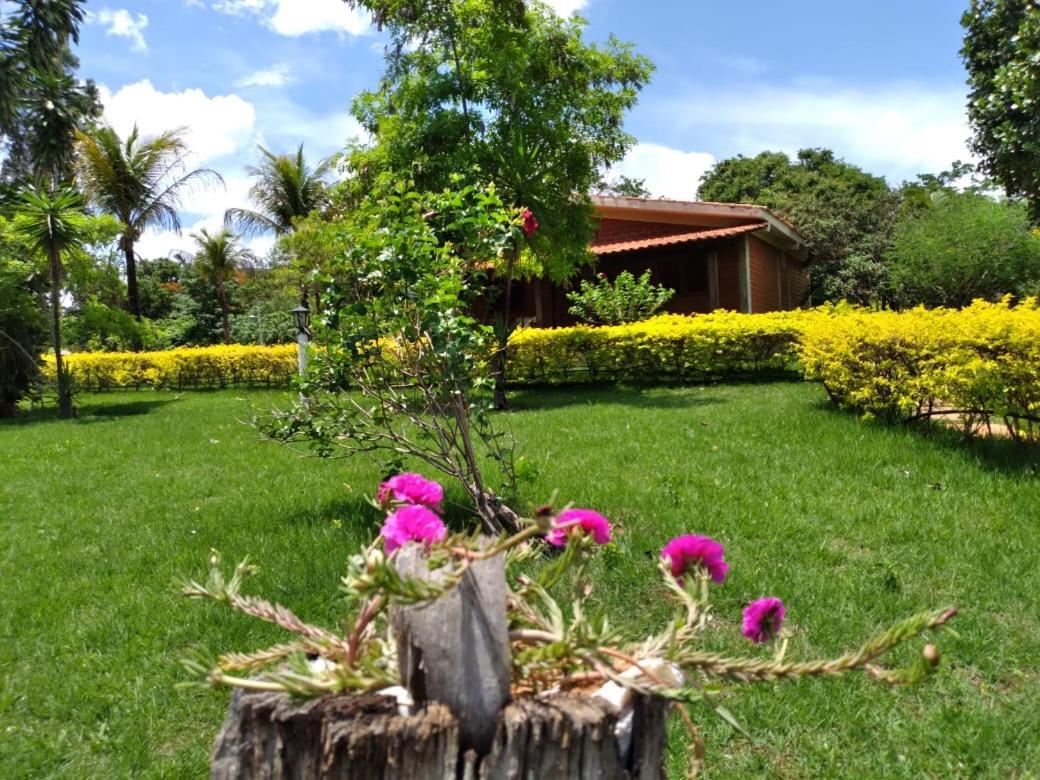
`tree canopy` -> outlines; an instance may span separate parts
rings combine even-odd
[[[769,208],[792,221],[806,238],[812,267],[812,301],[847,299],[861,303],[875,302],[881,293],[884,274],[884,253],[888,246],[894,223],[899,215],[900,197],[884,180],[842,160],[829,149],[802,149],[794,160],[779,152],[764,152],[754,157],[739,156],[720,161],[702,179],[698,197],[708,201],[758,204]]]
[[[80,83],[74,75],[80,61],[71,53],[69,42],[78,43],[78,28],[84,17],[82,0],[23,0],[12,5],[0,29],[0,148],[5,153],[0,178],[6,184],[16,184],[46,178],[64,179],[68,177],[72,158],[71,137],[76,128],[100,115],[101,109],[96,86],[90,81]]]
[[[969,75],[968,115],[974,134],[971,147],[981,160],[983,170],[1000,182],[1009,196],[1023,196],[1029,199],[1034,222],[1040,217],[1040,125],[1038,118],[1040,90],[1040,9],[1030,0],[972,0],[962,19],[965,36],[961,53]]]
[[[492,182],[505,202],[533,210],[541,229],[533,246],[547,276],[562,279],[588,259],[587,241],[592,232],[590,193],[601,180],[603,171],[622,158],[635,140],[623,129],[623,118],[652,72],[650,60],[635,53],[632,46],[611,36],[603,46],[584,40],[585,22],[578,17],[563,19],[542,2],[511,0],[433,0],[350,0],[351,5],[369,10],[390,35],[384,75],[377,89],[360,93],[351,111],[373,138],[372,144],[355,146],[347,158],[360,187],[389,191],[397,180],[413,180],[419,190],[438,191],[448,187],[454,174],[465,174],[471,181]]]
[[[86,195],[95,208],[118,218],[125,226],[121,242],[125,257],[129,307],[131,313],[139,318],[141,313],[137,281],[135,244],[146,228],[155,226],[179,231],[181,226],[179,212],[182,196],[196,186],[223,181],[217,172],[207,169],[187,170],[188,148],[185,139],[186,129],[180,128],[164,132],[154,137],[142,137],[135,126],[124,139],[108,124],[77,133],[77,175]]]

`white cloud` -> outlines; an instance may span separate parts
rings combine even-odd
[[[314,32],[330,31],[357,36],[365,34],[371,29],[365,12],[350,7],[342,0],[220,0],[212,5],[215,10],[234,15],[249,13],[265,17],[266,24],[273,30],[282,35],[294,37]]]
[[[165,257],[176,251],[192,252],[195,244],[190,235],[204,228],[212,232],[219,231],[223,226],[224,213],[230,207],[249,207],[248,191],[253,181],[241,173],[229,173],[224,176],[225,187],[216,186],[195,190],[183,198],[183,208],[181,216],[185,223],[180,234],[170,231],[147,230],[137,242],[137,251],[143,258]],[[274,235],[261,235],[246,241],[245,245],[261,257],[269,252],[275,242]]]
[[[254,72],[236,82],[236,86],[244,87],[255,86],[269,86],[274,87],[283,86],[296,80],[291,71],[291,66],[286,63],[280,63],[267,68]]]
[[[717,140],[727,153],[736,152],[752,155],[766,149],[793,152],[806,147],[829,147],[849,162],[890,178],[895,183],[920,173],[945,170],[953,160],[971,160],[966,141],[970,134],[965,114],[965,94],[961,87],[940,89],[911,84],[890,84],[871,89],[842,88],[826,81],[805,81],[784,87],[757,86],[724,92],[694,91],[667,101],[658,108],[674,128],[702,139],[700,146],[708,146],[707,139]]]
[[[188,128],[186,140],[193,153],[193,162],[199,163],[236,152],[252,141],[256,119],[256,111],[251,103],[234,94],[209,97],[201,89],[188,89],[178,92],[164,92],[157,90],[147,79],[123,87],[113,94],[105,85],[100,87],[101,100],[105,108],[105,119],[122,134],[128,133],[135,123],[143,135],[153,135],[182,126]]]
[[[619,174],[638,179],[643,179],[652,196],[691,201],[696,195],[701,175],[715,164],[714,156],[706,152],[687,152],[653,143],[639,143],[629,151],[624,160],[612,169],[611,175]]]
[[[546,4],[552,8],[559,16],[568,17],[574,13],[583,9],[587,4],[589,0],[545,0]]]
[[[105,8],[95,14],[90,14],[90,20],[105,26],[107,35],[126,38],[130,41],[131,49],[136,52],[146,52],[148,48],[143,33],[148,24],[148,17],[144,14],[138,13],[135,18],[128,10],[122,9],[114,10]]]
[[[355,118],[346,111],[325,116],[313,116],[298,108],[291,108],[280,112],[263,129],[263,135],[271,137],[273,143],[280,145],[290,144],[294,147],[302,141],[308,156],[324,155],[344,148],[349,140],[356,138],[366,141],[368,136]]]
[[[368,19],[361,11],[347,6],[343,0],[277,0],[277,8],[269,23],[276,32],[288,36],[299,36],[307,33],[330,30],[357,36],[367,33],[369,26]]]
[[[220,0],[212,4],[213,9],[225,13],[236,15],[244,13],[259,13],[269,4],[269,0]]]

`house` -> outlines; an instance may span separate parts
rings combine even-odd
[[[599,272],[612,279],[625,269],[637,276],[650,269],[652,281],[676,291],[664,310],[677,313],[709,312],[719,308],[745,312],[764,312],[797,308],[808,303],[809,275],[804,239],[795,227],[762,206],[608,196],[592,197],[599,224],[590,246],[598,260],[574,279],[573,286]],[[564,288],[536,278],[514,290],[513,317],[529,325],[548,327],[574,324]]]

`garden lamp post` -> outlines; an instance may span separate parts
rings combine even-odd
[[[292,313],[298,332],[297,342],[298,348],[298,359],[299,373],[302,380],[305,373],[307,361],[307,350],[310,334],[309,326],[310,320],[310,311],[306,306],[302,305],[293,309]]]

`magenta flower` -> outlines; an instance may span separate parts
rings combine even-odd
[[[569,532],[572,528],[580,527],[585,533],[591,534],[596,544],[603,545],[609,543],[611,539],[611,526],[608,520],[600,514],[590,509],[568,509],[561,513],[553,522],[553,527],[546,536],[547,541],[554,546],[561,547],[566,546]]]
[[[684,535],[671,539],[661,551],[661,557],[669,562],[673,576],[677,578],[699,565],[707,569],[713,581],[720,584],[724,581],[728,570],[728,565],[723,558],[724,548],[720,543],[708,537],[693,535]]]
[[[742,634],[755,643],[765,643],[777,635],[781,628],[785,614],[785,608],[780,598],[770,597],[755,600],[744,609]]]
[[[400,503],[421,505],[435,511],[440,511],[440,505],[443,499],[443,489],[438,483],[425,479],[422,475],[415,473],[403,473],[392,477],[381,484],[379,488],[378,499],[381,503],[386,504],[392,500]]]
[[[529,237],[533,236],[538,229],[539,225],[538,221],[530,209],[524,209],[522,214],[523,222],[523,229],[526,235]]]
[[[381,530],[381,535],[384,539],[386,551],[391,552],[411,541],[416,541],[428,544],[443,540],[446,535],[446,528],[441,518],[425,506],[410,504],[400,507],[388,515]]]

